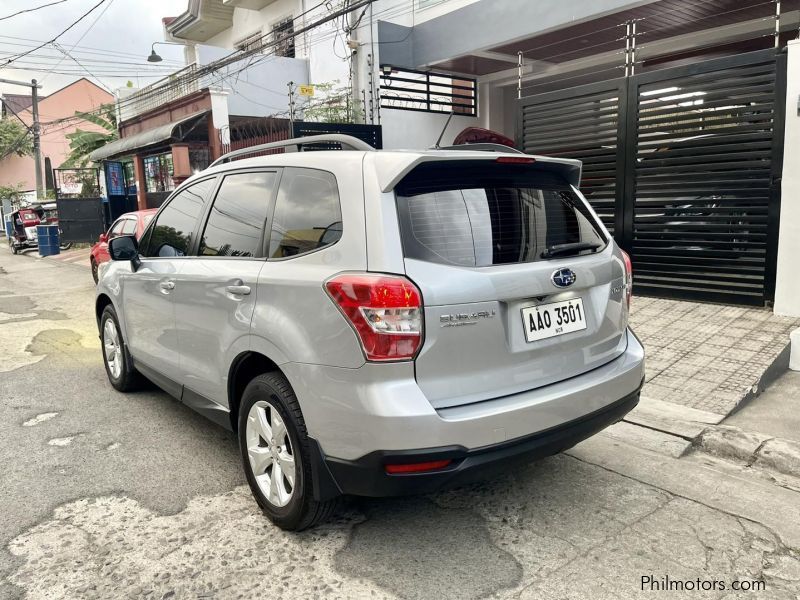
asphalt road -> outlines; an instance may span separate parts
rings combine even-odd
[[[601,434],[563,455],[539,461],[494,481],[420,498],[348,501],[333,521],[298,535],[276,530],[259,512],[244,483],[233,435],[204,420],[156,389],[129,395],[118,394],[106,381],[92,309],[93,287],[88,268],[25,256],[12,256],[5,248],[0,249],[0,470],[0,598],[334,598],[633,598],[650,596],[700,598],[800,598],[800,496],[794,487],[697,454],[679,458],[659,450],[659,435],[643,444],[649,430],[641,429],[630,440]],[[664,577],[716,590],[656,593],[642,578],[665,584]],[[767,591],[731,592],[732,583],[763,581]]]

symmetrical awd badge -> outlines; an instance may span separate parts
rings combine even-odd
[[[576,276],[575,272],[568,268],[560,268],[551,274],[551,279],[554,285],[561,288],[565,288],[571,286],[576,280]]]

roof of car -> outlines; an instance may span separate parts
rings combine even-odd
[[[508,152],[483,151],[479,150],[429,149],[431,150],[395,150],[361,151],[326,150],[309,152],[288,152],[235,160],[213,166],[190,178],[187,182],[208,175],[237,169],[257,167],[303,167],[334,171],[339,166],[352,165],[354,161],[363,163],[365,167],[374,169],[381,190],[388,193],[407,173],[423,162],[446,161],[496,160],[502,157],[512,158],[529,157],[539,164],[547,164],[560,173],[570,183],[577,187],[580,181],[582,163],[578,160],[532,155],[524,155],[510,148]]]

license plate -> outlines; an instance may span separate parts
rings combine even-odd
[[[570,300],[539,305],[522,309],[523,325],[527,342],[532,342],[581,330],[587,328],[582,299],[576,298]]]

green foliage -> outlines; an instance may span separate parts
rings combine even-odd
[[[33,153],[32,135],[28,128],[24,125],[15,117],[0,118],[0,159],[12,154],[20,156],[29,156]]]
[[[328,83],[314,84],[315,94],[319,94],[321,97],[314,96],[309,103],[301,107],[304,120],[314,122],[341,123],[363,123],[364,114],[361,101],[352,102],[350,87],[338,85],[338,81]]]
[[[118,137],[115,108],[112,104],[101,106],[101,112],[95,114],[76,111],[75,116],[94,124],[106,130],[102,132],[92,131],[86,131],[79,128],[65,136],[69,141],[71,151],[60,168],[85,168],[89,163],[89,155],[94,151],[119,138]]]
[[[23,186],[22,182],[15,185],[6,185],[0,186],[0,199],[7,199],[12,201],[12,203],[17,204],[21,201],[24,195]]]

